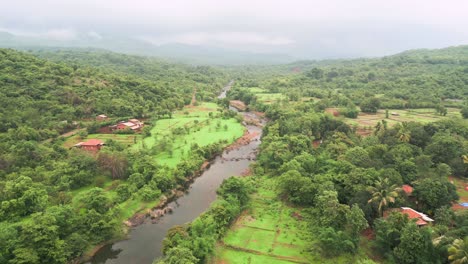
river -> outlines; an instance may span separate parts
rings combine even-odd
[[[155,259],[162,256],[162,242],[168,230],[175,225],[183,224],[191,221],[208,209],[211,203],[216,200],[216,191],[224,179],[234,176],[240,175],[247,170],[255,155],[259,145],[262,131],[261,127],[250,125],[246,125],[248,132],[255,136],[248,144],[229,151],[225,150],[220,156],[216,157],[209,168],[202,173],[200,177],[196,178],[184,195],[168,205],[173,208],[173,212],[162,216],[155,224],[148,217],[144,223],[136,227],[130,229],[128,239],[107,245],[101,248],[87,264],[150,264]],[[262,122],[261,118],[252,113],[241,113],[248,119],[257,119]],[[219,98],[224,98],[227,92],[230,88],[233,82],[231,81],[223,90]]]

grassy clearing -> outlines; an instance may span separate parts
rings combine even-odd
[[[142,136],[139,134],[128,134],[130,135],[124,134],[89,134],[86,138],[82,138],[78,135],[75,135],[68,138],[66,140],[64,143],[64,147],[68,148],[72,147],[76,144],[90,139],[99,139],[104,141],[104,142],[110,139],[114,140],[119,143],[126,147],[129,147],[141,141]]]
[[[300,220],[301,209],[288,206],[277,198],[277,194],[274,188],[275,184],[274,179],[262,177],[258,179],[260,185],[257,189],[257,193],[253,194],[250,208],[241,215],[217,246],[216,251],[211,263],[316,263],[355,263],[359,261],[368,259],[365,250],[361,250],[356,256],[345,255],[333,258],[323,258],[318,252],[313,250],[315,241],[313,235],[308,232],[307,222]]]
[[[305,225],[306,223],[295,219],[291,214],[299,209],[288,207],[276,199],[276,194],[272,186],[274,186],[273,181],[269,179],[265,179],[257,193],[252,196],[251,208],[241,216],[227,233],[217,251],[215,259],[215,263],[309,263],[313,259],[306,251],[308,243]]]
[[[287,99],[287,96],[281,93],[258,93],[260,94],[256,94],[258,101],[262,102],[266,104],[274,103],[280,101],[284,99]]]
[[[439,120],[453,118],[461,117],[460,110],[455,108],[447,108],[448,112],[446,116],[441,116],[435,113],[434,109],[426,108],[428,109],[410,109],[406,110],[396,109],[389,109],[389,118],[387,119],[385,117],[385,110],[379,110],[376,114],[372,114],[360,113],[357,119],[346,118],[342,117],[344,121],[350,125],[354,125],[361,129],[365,129],[370,127],[373,128],[376,124],[382,120],[386,120],[390,126],[403,122],[409,122],[413,121],[415,122],[426,123],[435,122]]]
[[[457,192],[460,198],[459,201],[462,202],[468,202],[468,191],[464,189],[468,186],[468,180],[456,177],[449,177],[449,181],[454,183],[453,184],[456,186]]]
[[[158,148],[155,158],[158,163],[174,167],[188,155],[192,144],[197,144],[200,146],[206,146],[224,140],[232,142],[243,135],[245,128],[234,119],[210,118],[210,111],[214,117],[218,108],[216,104],[212,103],[204,103],[198,106],[188,107],[175,113],[171,119],[158,120],[153,128],[151,132],[152,136],[146,138],[140,143],[133,147]],[[183,133],[176,133],[177,130],[183,130]]]
[[[268,90],[267,90],[263,88],[255,87],[251,87],[247,89],[249,90],[249,91],[255,94],[268,93]]]

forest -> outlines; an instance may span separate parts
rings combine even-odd
[[[264,129],[260,151],[251,176],[240,179],[248,186],[255,186],[254,190],[247,188],[249,202],[242,204],[238,219],[232,216],[232,211],[239,211],[237,203],[232,202],[220,208],[226,199],[224,195],[205,213],[190,224],[176,227],[168,233],[165,243],[166,258],[157,263],[175,263],[182,258],[188,262],[213,263],[465,263],[468,240],[468,211],[457,204],[467,201],[468,153],[467,90],[468,50],[464,47],[433,51],[412,51],[385,58],[348,61],[306,62],[286,66],[237,68],[238,79],[227,97],[247,103],[250,111],[263,111],[269,121]],[[348,120],[358,120],[364,115],[375,115],[375,125],[369,128],[371,132],[363,136],[357,126],[349,125]],[[433,222],[427,226],[410,214],[402,213],[402,208],[424,213]],[[408,117],[393,116],[388,113],[404,109],[419,118],[415,121],[406,121]],[[215,237],[217,242],[199,244],[200,236],[205,242]],[[200,221],[205,227],[205,233],[199,233]],[[237,200],[239,192],[233,192],[231,199]],[[224,219],[217,222],[220,212],[224,212]],[[425,108],[425,115],[419,115],[417,110]],[[329,112],[329,108],[338,110],[336,115]],[[293,233],[292,239],[282,232]],[[219,222],[226,223],[219,228]]]
[[[217,192],[217,199],[208,210],[191,222],[170,229],[163,243],[164,257],[154,263],[454,263],[465,263],[468,241],[468,210],[460,205],[468,200],[468,124],[468,46],[436,50],[415,50],[381,58],[346,60],[304,61],[284,65],[213,67],[184,65],[156,59],[85,49],[38,49],[26,52],[0,48],[0,263],[65,263],[80,259],[98,245],[125,238],[128,230],[123,223],[139,212],[153,207],[176,189],[180,189],[198,172],[205,162],[211,160],[243,134],[242,117],[228,108],[231,99],[246,103],[247,111],[264,115],[267,120],[256,159],[251,166],[251,174],[225,180]],[[136,118],[144,120],[145,126],[140,133],[104,134],[102,129],[117,122]],[[103,150],[92,154],[72,146],[77,142],[99,136],[106,140]],[[215,99],[228,80],[235,82],[226,99]],[[403,207],[421,213],[424,224],[402,212]],[[108,122],[98,122],[95,118],[102,114],[109,116]]]

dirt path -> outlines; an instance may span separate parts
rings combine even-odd
[[[76,129],[63,134],[58,137],[70,137],[80,132],[81,131],[85,130],[85,128],[79,128],[81,129]]]

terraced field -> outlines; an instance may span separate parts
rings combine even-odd
[[[229,263],[236,264],[257,264],[312,263],[331,263],[336,264],[345,263],[375,263],[368,259],[365,247],[355,255],[346,254],[335,258],[323,258],[315,245],[314,234],[310,233],[310,229],[300,208],[291,207],[278,199],[278,195],[275,189],[276,184],[274,179],[259,176],[257,192],[253,194],[250,209],[244,211],[217,246],[215,256],[208,263],[223,264]]]
[[[436,114],[434,109],[426,108],[428,109],[410,109],[406,110],[396,109],[389,109],[389,117],[387,120],[385,117],[385,110],[379,110],[376,114],[372,114],[360,113],[358,118],[354,119],[348,118],[344,118],[344,121],[350,125],[358,126],[358,129],[363,129],[374,128],[376,124],[382,120],[386,120],[389,126],[392,126],[398,123],[414,121],[415,122],[428,123],[433,122],[444,119],[449,119],[454,118],[461,117],[460,110],[456,108],[447,108],[448,112],[446,116],[443,116]]]

